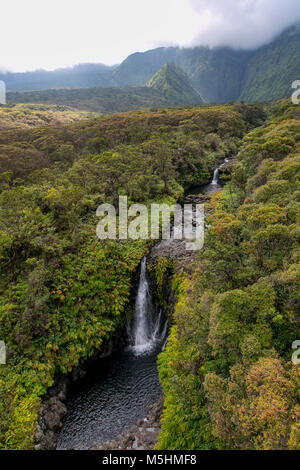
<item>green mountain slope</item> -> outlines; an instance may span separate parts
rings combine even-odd
[[[150,80],[147,85],[149,87],[165,96],[168,101],[173,103],[178,106],[183,105],[189,105],[202,104],[203,100],[197,91],[193,87],[189,78],[180,68],[179,66],[172,62],[171,62],[164,65]]]
[[[215,102],[222,103],[237,99],[241,93],[245,68],[253,52],[245,51],[236,51],[229,48],[222,48],[210,49],[206,47],[198,47],[193,49],[186,49],[182,51],[181,66],[191,79],[193,85],[206,102]]]
[[[104,347],[118,328],[126,324],[126,314],[135,283],[138,267],[153,241],[149,240],[97,240],[96,229],[99,219],[96,215],[97,207],[103,203],[117,203],[119,194],[128,194],[132,203],[176,202],[189,184],[210,182],[212,170],[216,163],[234,151],[247,126],[246,115],[262,115],[258,107],[242,106],[223,106],[134,112],[120,115],[102,116],[66,125],[46,126],[21,129],[0,130],[0,287],[0,323],[1,339],[7,344],[7,364],[0,367],[0,450],[20,450],[33,448],[41,396],[53,385],[55,378],[67,373],[98,350],[105,351]]]
[[[130,85],[143,85],[168,62],[172,62],[176,64],[187,74],[195,88],[206,102],[225,102],[237,99],[241,93],[245,69],[254,52],[247,51],[236,51],[229,48],[222,48],[210,49],[207,47],[183,48],[177,48],[160,48],[140,53],[136,53],[131,55],[117,68],[112,73],[114,84],[119,86]]]
[[[163,107],[172,107],[202,104],[201,98],[197,91],[193,88],[188,77],[174,64],[167,64],[153,79],[151,86],[138,87],[82,88],[76,89],[42,90],[22,93],[18,92],[12,92],[7,94],[7,101],[8,105],[37,103],[41,104],[72,107],[75,110],[101,113],[106,114],[117,112],[124,112],[132,110],[145,109]]]
[[[180,65],[179,60],[180,56],[179,52],[179,48],[169,47],[162,47],[155,49],[142,52],[138,52],[130,55],[115,69],[111,75],[113,84],[117,86],[142,86],[146,84],[154,74],[158,72],[163,65],[169,62],[174,62]]]
[[[300,29],[296,28],[289,31],[282,35],[275,41],[259,50],[250,61],[246,69],[244,86],[241,94],[240,99],[246,101],[271,101],[290,96],[292,92],[291,87],[292,82],[300,78]]]

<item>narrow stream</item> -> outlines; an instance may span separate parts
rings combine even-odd
[[[86,377],[73,387],[68,396],[67,401],[68,411],[59,438],[57,450],[84,450],[102,445],[133,425],[140,419],[145,417],[149,407],[162,394],[156,365],[157,355],[165,348],[168,324],[163,319],[161,314],[155,310],[152,299],[147,274],[147,261],[145,256],[141,264],[139,285],[136,298],[134,319],[128,326],[129,347],[122,351],[117,352],[108,358],[99,361],[88,368]],[[223,163],[216,168],[211,183],[197,187],[191,193],[211,194],[222,189],[218,181],[219,169],[229,161],[225,159]]]

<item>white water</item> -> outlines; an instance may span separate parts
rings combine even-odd
[[[200,189],[200,192],[206,195],[208,195],[218,191],[222,189],[223,187],[219,182],[219,170],[230,160],[226,157],[223,162],[214,170],[213,178],[211,182]]]
[[[227,162],[228,164],[229,159],[227,158],[225,158],[223,163],[218,166],[214,171],[213,178],[211,184],[212,185],[218,185],[219,175],[219,171]]]
[[[137,355],[141,355],[153,351],[157,345],[165,339],[167,332],[167,320],[162,326],[162,316],[161,311],[155,319],[155,310],[153,304],[148,282],[146,257],[144,257],[142,261],[138,291],[135,306],[135,316],[132,328],[129,334],[131,342],[130,349]]]
[[[212,182],[210,183],[213,185],[217,185],[218,183],[219,171],[219,167],[215,169]]]

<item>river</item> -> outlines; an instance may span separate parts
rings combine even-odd
[[[125,429],[129,428],[146,415],[148,408],[162,393],[159,381],[156,362],[157,356],[165,346],[167,334],[167,325],[160,313],[154,308],[147,275],[147,261],[145,257],[141,264],[139,285],[135,305],[135,316],[133,321],[128,327],[129,346],[125,350],[114,353],[108,359],[103,359],[88,367],[86,376],[69,391],[66,404],[68,411],[59,438],[57,450],[86,450],[92,447],[98,447],[113,439]],[[211,183],[194,189],[203,194],[209,194],[223,189],[218,180],[219,169],[229,160],[226,160],[216,168]]]

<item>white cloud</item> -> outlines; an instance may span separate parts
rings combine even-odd
[[[289,26],[300,21],[300,0],[190,0],[190,3],[197,13],[199,22],[199,31],[192,43],[199,45],[208,45],[212,47],[224,45],[238,48],[251,49],[262,45],[270,41],[277,35]]]
[[[277,33],[300,18],[300,0],[103,0],[9,0],[2,3],[0,9],[1,24],[0,31],[0,68],[19,71],[41,68],[51,69],[69,66],[84,62],[100,62],[111,64],[119,63],[133,52],[142,51],[163,45],[174,45],[207,44],[212,46],[225,44],[236,47],[250,48],[261,44],[269,40]]]

